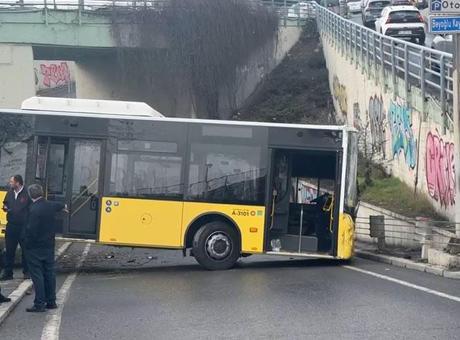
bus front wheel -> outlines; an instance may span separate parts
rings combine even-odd
[[[235,229],[226,223],[221,221],[214,221],[205,224],[198,230],[194,236],[193,243],[193,254],[198,263],[209,270],[224,270],[233,267],[240,255],[240,242],[238,234]]]

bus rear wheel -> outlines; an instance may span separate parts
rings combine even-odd
[[[193,240],[193,254],[198,263],[209,270],[224,270],[233,267],[240,255],[240,242],[238,234],[231,226],[224,222],[220,221],[213,221],[202,226],[196,233]]]

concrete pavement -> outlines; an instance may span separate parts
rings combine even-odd
[[[198,266],[192,258],[182,258],[181,252],[93,246],[71,288],[63,309],[58,339],[117,339],[228,338],[241,339],[290,338],[334,338],[346,339],[367,338],[416,339],[452,339],[460,337],[460,301],[460,282],[415,271],[356,258],[349,268],[330,261],[302,260],[264,256],[254,256],[243,259],[235,269],[221,272],[208,272]],[[47,320],[47,315],[31,315],[23,311],[32,302],[32,297],[26,297],[0,328],[0,335],[6,339],[41,339]],[[59,287],[64,282],[83,251],[85,245],[73,244],[60,268]]]

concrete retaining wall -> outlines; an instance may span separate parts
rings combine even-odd
[[[101,58],[95,58],[76,61],[76,98],[99,99],[134,100],[146,102],[167,116],[192,117],[196,115],[189,92],[182,89],[175,89],[167,88],[163,82],[153,80],[151,86],[147,88],[139,83],[139,76],[133,74],[122,82],[120,80],[116,57],[105,56]],[[269,42],[262,48],[254,53],[243,68],[237,70],[236,92],[233,97],[238,108],[253,92],[259,83],[277,66],[292,47],[299,39],[302,29],[298,27],[280,27],[277,40]],[[227,118],[233,109],[226,96],[222,96],[219,110],[222,118]],[[178,75],[179,81],[188,82]],[[228,91],[224,88],[221,93]]]
[[[455,157],[458,153],[454,140],[454,129],[452,121],[441,111],[438,99],[431,97],[422,98],[421,91],[415,86],[411,86],[408,99],[404,89],[403,79],[397,78],[395,87],[389,74],[382,74],[381,70],[371,68],[366,70],[336,49],[327,39],[323,39],[323,48],[329,74],[329,81],[338,120],[356,127],[360,132],[361,146],[372,150],[371,158],[385,166],[387,172],[399,178],[411,187],[415,187],[429,198],[438,212],[448,218],[455,219],[457,189],[456,182]]]

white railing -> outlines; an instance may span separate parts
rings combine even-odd
[[[410,99],[411,91],[414,87],[420,88],[422,98],[433,97],[439,101],[442,112],[449,125],[453,125],[452,114],[453,90],[453,56],[448,53],[432,49],[399,39],[383,35],[343,17],[331,10],[321,6],[311,0],[302,6],[288,5],[280,5],[276,7],[284,26],[301,26],[313,18],[315,18],[320,35],[334,46],[341,56],[347,59],[369,75],[381,80],[382,86],[388,86],[387,79],[390,79],[391,86],[396,95],[403,95],[406,100]],[[279,0],[275,4],[280,4]]]
[[[422,98],[426,99],[429,95],[439,100],[442,111],[452,125],[451,105],[453,100],[453,58],[451,54],[435,50],[399,39],[386,36],[344,18],[320,6],[316,6],[316,18],[319,31],[323,38],[328,40],[336,49],[342,55],[371,75],[384,81],[389,76],[393,90],[399,96],[398,78],[403,80],[404,97],[409,100],[411,90],[414,86],[421,89]]]

